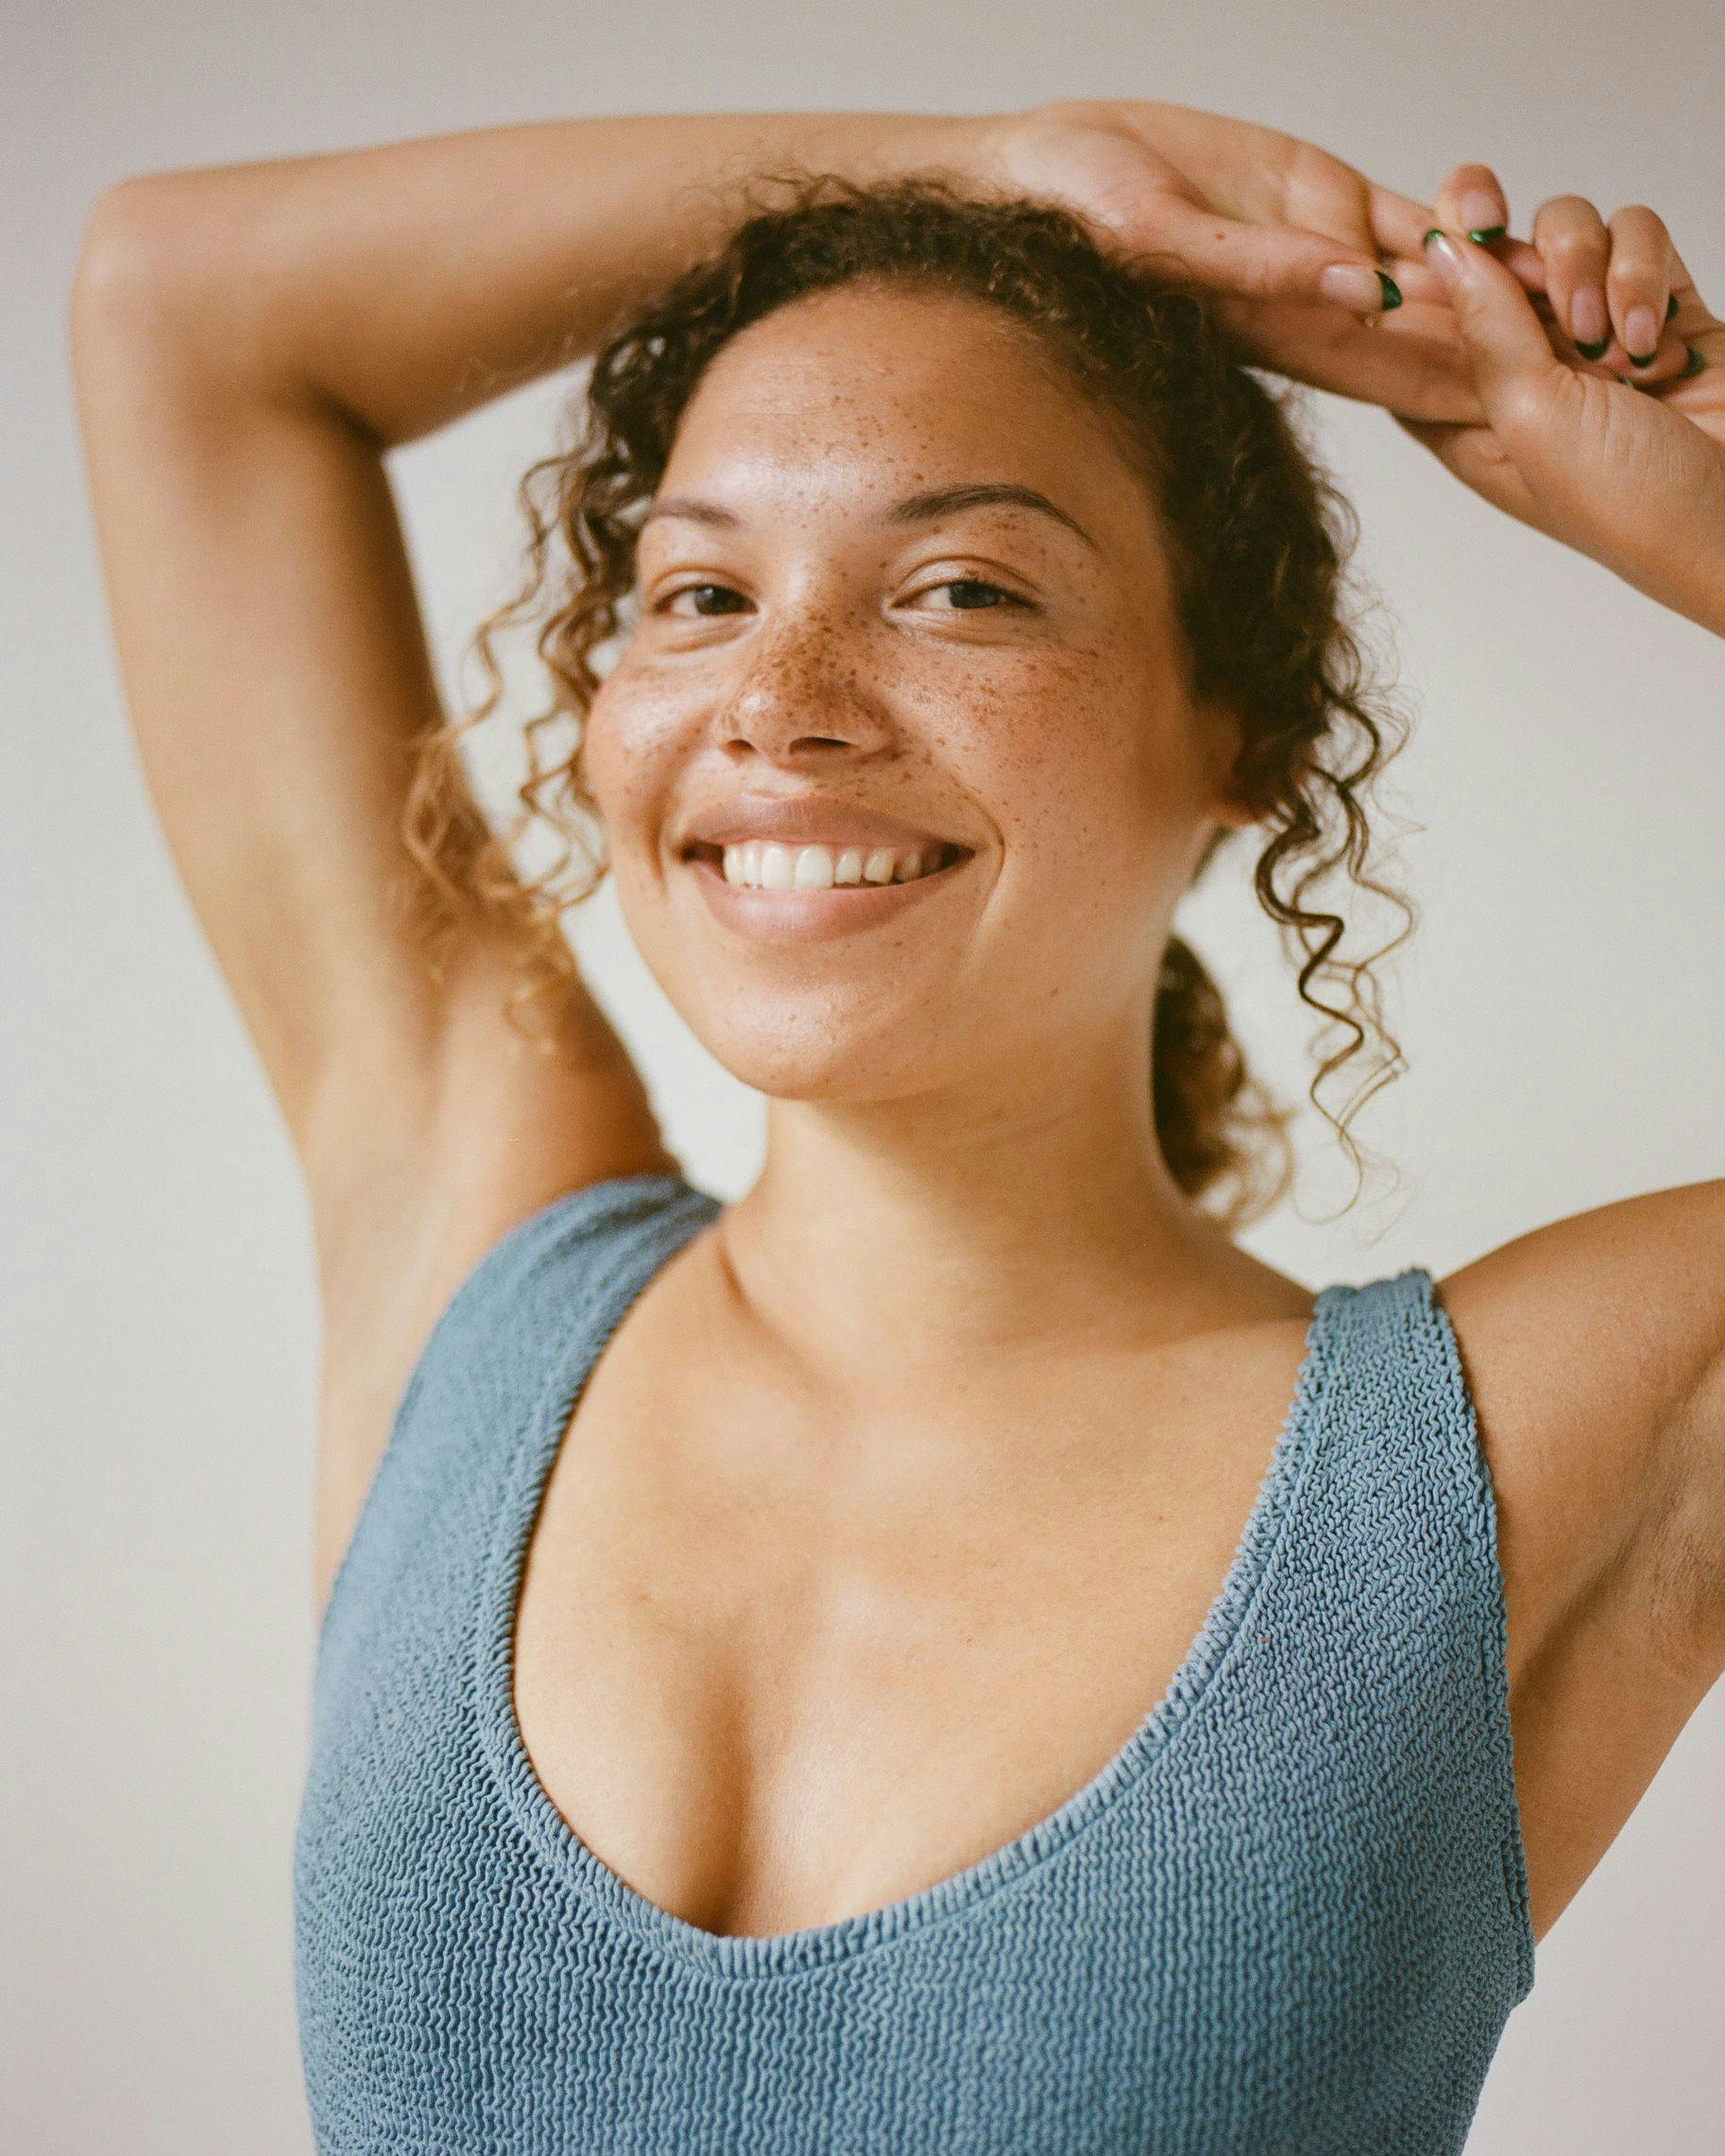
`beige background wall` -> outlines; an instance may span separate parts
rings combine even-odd
[[[1505,175],[1517,230],[1544,196],[1576,188],[1610,208],[1645,198],[1665,214],[1716,307],[1725,305],[1719,19],[1705,0],[1644,10],[1591,0],[1404,12],[1356,0],[1308,7],[870,0],[811,7],[383,0],[379,3],[76,0],[9,12],[0,77],[0,163],[9,257],[0,616],[6,700],[0,846],[8,1025],[0,1029],[5,1592],[5,2028],[17,2045],[0,2097],[0,2145],[37,2156],[217,2156],[307,2149],[293,2021],[288,1874],[309,1697],[310,1444],[317,1327],[307,1226],[293,1155],[151,821],[116,694],[69,412],[62,302],[80,224],[102,184],[138,169],[332,147],[518,118],[623,111],[870,106],[981,111],[1075,94],[1164,96],[1286,127],[1426,197],[1454,161],[1482,155]],[[1441,1273],[1533,1224],[1630,1193],[1725,1172],[1725,645],[1469,497],[1382,416],[1324,402],[1321,436],[1362,512],[1365,567],[1393,610],[1417,739],[1394,775],[1404,810],[1426,826],[1402,850],[1426,915],[1390,1006],[1415,1066],[1361,1125],[1404,1166],[1401,1189],[1324,1226],[1345,1186],[1320,1131],[1303,1205],[1249,1240],[1312,1285],[1427,1263]],[[1608,1858],[1541,1951],[1536,1993],[1511,2022],[1471,2147],[1480,2156],[1716,2150],[1725,2090],[1725,1695],[1694,1721]],[[509,488],[550,426],[557,391],[537,388],[404,456],[399,478],[444,660],[506,578],[517,537]],[[758,1108],[690,1039],[621,941],[607,898],[579,933],[596,984],[646,1063],[675,1145],[709,1189],[735,1195],[758,1157]],[[1206,894],[1192,925],[1250,1007],[1248,1035],[1297,1090],[1307,1037],[1284,973],[1238,891]]]

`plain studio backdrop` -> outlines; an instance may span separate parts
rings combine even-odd
[[[1407,19],[1358,0],[1307,7],[870,0],[788,16],[783,8],[395,0],[352,9],[277,0],[39,5],[9,14],[0,115],[13,365],[5,424],[5,1027],[0,1034],[5,1190],[5,1694],[7,2069],[0,2144],[37,2156],[218,2156],[308,2149],[292,2007],[290,1856],[307,1731],[312,1647],[310,1515],[317,1325],[309,1228],[295,1157],[153,822],[117,691],[72,417],[63,312],[77,239],[101,187],[140,170],[343,147],[528,118],[735,109],[999,110],[1075,94],[1170,99],[1289,129],[1424,200],[1463,158],[1494,164],[1522,234],[1538,201],[1563,191],[1661,212],[1716,311],[1725,306],[1719,129],[1725,74],[1713,6],[1478,5]],[[1361,514],[1360,556],[1415,727],[1384,798],[1417,828],[1396,843],[1424,923],[1388,972],[1388,1018],[1413,1067],[1366,1109],[1359,1131],[1402,1171],[1337,1221],[1350,1184],[1324,1126],[1307,1112],[1299,1201],[1247,1235],[1247,1246],[1313,1286],[1426,1263],[1439,1274],[1557,1216],[1725,1172],[1725,644],[1474,498],[1378,411],[1313,398],[1315,438]],[[1624,1832],[1539,1952],[1536,1990],[1510,2022],[1470,2147],[1480,2156],[1717,2150],[1725,2084],[1725,1695],[1699,1712]],[[396,472],[445,680],[516,561],[515,476],[552,436],[568,381],[537,385],[399,457]],[[644,1065],[672,1142],[698,1183],[734,1197],[760,1160],[761,1104],[714,1065],[669,1008],[623,935],[607,887],[575,929],[591,982]],[[1237,865],[1193,900],[1187,925],[1234,996],[1241,1032],[1285,1096],[1305,1091],[1311,1020]]]

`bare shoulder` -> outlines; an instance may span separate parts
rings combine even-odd
[[[1513,1659],[1532,1661],[1576,1611],[1609,1600],[1650,1653],[1713,1676],[1725,1665],[1725,1178],[1635,1196],[1546,1224],[1494,1249],[1440,1280],[1437,1292],[1456,1335],[1496,1492]]]

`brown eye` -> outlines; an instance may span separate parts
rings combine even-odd
[[[675,601],[685,596],[699,596],[705,594],[716,594],[741,600],[742,596],[731,588],[715,583],[708,582],[682,587],[664,596],[656,606],[655,611],[669,612]],[[693,618],[711,618],[709,609],[697,607]],[[723,612],[732,610],[726,607],[720,607],[712,611]]]
[[[981,601],[972,596],[962,600],[955,597],[950,607],[943,610],[992,610],[995,601],[1002,602],[1009,607],[1022,607],[1028,603],[1003,588],[980,578],[958,578],[926,589],[929,590],[946,590],[953,593],[982,594]]]

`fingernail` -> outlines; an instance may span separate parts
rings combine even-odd
[[[1478,244],[1486,244],[1502,237],[1506,230],[1497,202],[1493,196],[1483,190],[1476,189],[1463,194],[1459,204],[1461,220],[1470,239]]]
[[[1427,230],[1423,238],[1423,248],[1439,265],[1442,273],[1452,276],[1460,269],[1460,257],[1455,242],[1438,226]]]
[[[1676,294],[1671,294],[1668,299],[1665,319],[1667,323],[1675,317],[1679,311],[1679,303]]]
[[[1377,269],[1376,275],[1381,287],[1381,298],[1382,311],[1387,312],[1403,304],[1403,296],[1397,284],[1387,273]]]
[[[1401,304],[1401,295],[1392,281],[1379,270],[1362,264],[1335,264],[1325,267],[1319,276],[1319,287],[1324,296],[1358,314],[1375,314],[1386,308]]]
[[[1624,345],[1632,365],[1642,368],[1650,366],[1656,357],[1661,327],[1651,308],[1644,305],[1631,309],[1624,324]]]
[[[1574,293],[1570,304],[1571,333],[1579,351],[1588,360],[1598,360],[1610,344],[1611,327],[1608,307],[1603,290],[1595,286],[1581,286]]]
[[[1698,348],[1691,346],[1686,346],[1688,356],[1687,364],[1678,379],[1685,379],[1698,373],[1707,365],[1706,359]]]

